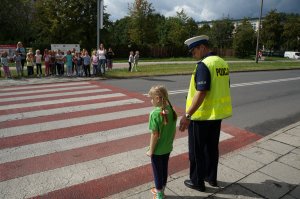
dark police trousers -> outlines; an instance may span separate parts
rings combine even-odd
[[[189,135],[188,139],[189,147],[190,171],[190,180],[196,185],[200,185],[204,183],[204,180],[211,181],[217,181],[217,171],[218,167],[219,151],[218,147],[220,134],[221,124],[221,120],[208,120],[206,121],[191,121],[188,130]]]

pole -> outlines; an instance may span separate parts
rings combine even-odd
[[[256,63],[258,63],[258,52],[259,44],[260,32],[261,22],[262,12],[263,4],[263,0],[261,0],[260,12],[259,21],[258,29],[257,33],[257,37],[256,52]]]
[[[99,46],[100,36],[100,0],[97,0],[97,41],[96,48],[97,50]]]

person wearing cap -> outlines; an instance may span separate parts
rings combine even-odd
[[[209,37],[205,35],[201,35],[186,40],[185,43],[194,58],[200,60],[197,64],[191,78],[186,104],[186,112],[180,120],[179,130],[182,131],[188,129],[189,159],[190,161],[190,179],[184,181],[184,184],[188,187],[203,192],[206,190],[204,181],[207,181],[212,187],[217,187],[217,172],[219,156],[219,150],[218,148],[222,119],[229,118],[232,114],[232,110],[230,90],[229,69],[228,64],[221,58],[210,51],[209,46]]]

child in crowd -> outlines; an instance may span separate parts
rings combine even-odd
[[[132,65],[134,61],[134,56],[132,55],[134,55],[133,51],[130,51],[128,62],[129,63],[129,67],[128,71],[131,72]]]
[[[29,50],[29,53],[28,51],[26,59],[27,63],[27,73],[28,77],[30,77],[34,75],[34,69],[33,71],[34,65],[34,58],[33,54],[31,50]]]
[[[64,74],[64,57],[61,51],[59,50],[58,50],[55,56],[56,60],[56,65],[58,76],[63,76]]]
[[[111,47],[110,47],[107,52],[106,54],[107,66],[108,70],[112,70],[113,64],[113,62],[114,52],[113,52]]]
[[[50,58],[49,66],[50,68],[51,76],[55,76],[56,74],[56,60],[55,51],[51,51],[49,52]]]
[[[22,75],[22,64],[21,62],[22,58],[20,53],[16,50],[15,52],[14,59],[17,73],[18,77],[21,77]]]
[[[72,68],[72,66],[73,62],[72,64],[73,57],[70,50],[68,52],[67,50],[67,55],[65,57],[67,68],[67,76],[69,77],[73,75]]]
[[[175,136],[176,130],[176,125],[177,115],[172,106],[168,98],[168,94],[167,89],[163,86],[153,86],[148,93],[152,103],[155,108],[151,111],[149,119],[149,128],[151,131],[150,145],[149,149],[146,154],[151,158],[151,163],[152,165],[155,184],[155,188],[152,188],[151,191],[154,195],[154,199],[163,199],[164,195],[164,190],[166,186],[168,175],[168,163],[170,154],[173,148],[173,141]]]
[[[75,56],[76,72],[78,73],[76,74],[78,77],[82,77],[82,73],[83,67],[82,69],[83,64],[83,60],[80,52],[77,52]]]
[[[40,50],[38,49],[37,48],[35,56],[35,60],[36,66],[37,76],[40,77],[42,76],[42,55],[40,54]]]
[[[11,78],[11,74],[9,68],[9,62],[8,53],[6,52],[4,52],[1,57],[1,64],[3,67],[5,78]]]
[[[133,66],[131,71],[132,73],[135,68],[135,71],[137,71],[137,67],[139,59],[139,51],[136,51],[135,56],[134,54],[134,59]]]
[[[92,53],[91,62],[92,62],[93,70],[93,75],[96,76],[97,75],[98,61],[98,55],[97,57],[95,49]]]
[[[48,49],[45,49],[44,52],[44,56],[45,70],[45,76],[49,76],[50,72],[50,59],[51,55],[49,53]]]
[[[85,50],[84,52],[83,61],[83,66],[85,74],[86,77],[90,77],[91,76],[90,71],[91,58],[90,57],[88,53],[89,52]]]

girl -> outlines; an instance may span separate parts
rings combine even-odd
[[[134,56],[132,55],[134,55],[133,51],[130,51],[128,62],[129,63],[129,67],[128,71],[131,72],[132,65],[134,61]]]
[[[79,77],[82,77],[82,70],[83,60],[81,54],[81,52],[77,52],[75,58],[76,70],[77,74],[75,74]]]
[[[136,51],[135,55],[134,56],[134,61],[133,66],[131,70],[132,73],[135,68],[136,73],[137,71],[137,67],[139,59],[139,51]]]
[[[168,163],[170,154],[173,148],[173,141],[175,136],[176,130],[176,125],[177,115],[172,106],[168,98],[168,94],[166,88],[163,86],[158,85],[151,88],[148,94],[151,98],[151,102],[155,108],[150,114],[149,121],[149,128],[151,131],[150,147],[146,154],[151,157],[151,161],[152,165],[155,184],[155,188],[152,188],[151,191],[154,195],[154,199],[162,199],[164,194],[164,190],[166,186],[168,174]]]
[[[45,76],[49,76],[50,72],[50,55],[48,49],[46,49],[44,50],[44,54],[45,68]]]
[[[92,56],[91,60],[92,58],[91,62],[92,60],[93,70],[93,75],[96,76],[97,74],[98,62],[98,58],[96,54],[96,51],[94,51],[92,52]]]
[[[40,77],[42,76],[42,54],[41,56],[40,51],[38,48],[36,51],[35,60],[36,66],[37,76]]]
[[[11,78],[11,74],[9,68],[9,62],[8,53],[6,52],[4,52],[1,57],[1,64],[3,67],[5,78]]]
[[[107,60],[107,66],[108,70],[112,70],[113,64],[114,51],[113,53],[111,46],[107,52],[106,56]]]
[[[33,66],[34,68],[34,58],[33,54],[31,50],[29,50],[29,53],[28,51],[26,59],[27,63],[27,73],[28,77],[30,77],[34,75]]]
[[[88,51],[84,51],[83,62],[83,66],[85,74],[86,77],[90,77],[91,76],[90,71],[90,67],[91,59],[88,53]]]
[[[72,71],[72,66],[73,62],[72,64],[73,57],[70,50],[68,50],[67,53],[67,55],[65,56],[67,68],[67,75],[68,77],[72,76],[73,72]]]
[[[21,77],[22,73],[22,64],[21,62],[22,58],[19,52],[16,50],[15,53],[14,59],[17,73],[18,77]]]

